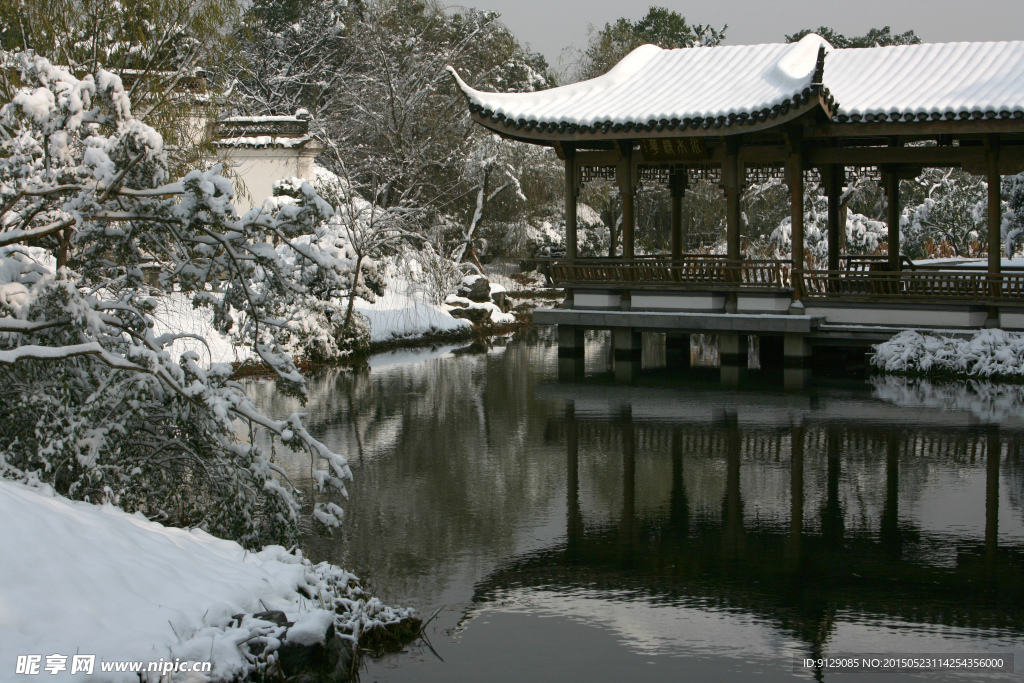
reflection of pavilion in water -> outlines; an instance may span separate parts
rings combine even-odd
[[[516,557],[477,585],[476,601],[487,601],[510,588],[587,589],[609,597],[641,595],[653,603],[687,603],[739,611],[767,621],[805,644],[807,655],[823,654],[841,612],[911,624],[989,630],[1019,638],[1024,631],[1024,544],[999,541],[1000,464],[1021,461],[1024,430],[956,426],[956,417],[937,411],[921,411],[910,427],[884,405],[865,401],[844,411],[845,421],[807,397],[781,397],[782,404],[760,403],[757,395],[730,394],[717,420],[691,416],[685,411],[647,410],[660,402],[657,390],[617,387],[614,393],[586,385],[544,385],[536,391],[540,397],[565,401],[564,422],[551,423],[549,436],[565,439],[567,458],[567,524],[565,544]],[[985,487],[976,504],[984,510],[984,533],[976,536],[955,529],[939,534],[900,509],[901,487],[920,485],[911,478],[901,482],[901,469],[910,473],[921,460],[984,470]],[[623,490],[617,522],[589,523],[581,508],[581,448],[621,454],[621,466],[604,460],[600,467],[621,467]],[[788,509],[788,521],[745,514],[743,470],[758,462],[789,470],[789,499],[775,504]],[[844,473],[852,454],[867,458],[878,471],[879,505],[869,533],[844,511]],[[702,459],[713,461],[726,473],[719,514],[708,515],[695,504],[683,473]],[[639,459],[666,457],[671,461],[671,483],[660,509],[638,506],[637,471]],[[817,476],[825,481],[813,500],[805,495],[808,483]],[[940,560],[933,551],[938,546],[950,551]],[[705,410],[717,410],[706,399]]]

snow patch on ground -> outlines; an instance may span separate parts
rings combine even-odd
[[[234,542],[219,539],[199,530],[169,528],[113,507],[75,501],[0,479],[0,545],[3,549],[0,588],[0,670],[5,677],[14,673],[18,654],[50,655],[97,654],[94,676],[70,675],[70,668],[52,675],[42,672],[48,680],[139,681],[136,673],[100,673],[100,662],[174,660],[213,661],[212,680],[227,680],[242,676],[256,665],[245,644],[262,643],[272,650],[284,639],[316,643],[332,620],[341,634],[357,634],[379,624],[392,623],[412,613],[363,598],[356,577],[324,562],[316,566],[276,545],[251,554]],[[284,627],[251,616],[265,610],[282,610],[298,630],[285,636]],[[195,673],[190,681],[208,680]],[[239,623],[232,615],[247,614]]]

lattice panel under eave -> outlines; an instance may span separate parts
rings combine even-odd
[[[583,166],[580,170],[581,175],[580,179],[582,183],[586,183],[594,181],[605,180],[614,182],[616,179],[616,166]]]

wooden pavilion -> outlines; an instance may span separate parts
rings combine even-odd
[[[471,88],[451,69],[477,123],[507,138],[553,147],[565,162],[566,256],[551,265],[552,278],[567,290],[565,310],[538,312],[537,321],[588,327],[615,327],[621,323],[581,315],[585,311],[700,314],[671,324],[631,317],[620,325],[634,329],[744,330],[743,323],[708,320],[710,314],[728,313],[751,316],[748,333],[757,334],[766,318],[797,313],[811,322],[774,323],[771,333],[805,332],[832,325],[1024,329],[1024,273],[1002,264],[1000,177],[1024,171],[1024,42],[930,44],[838,50],[813,33],[797,43],[666,50],[648,44],[635,50],[605,75],[585,82],[530,93],[486,93]],[[988,268],[914,265],[901,256],[899,179],[916,177],[924,167],[959,167],[988,180]],[[752,260],[741,252],[741,194],[748,180],[782,177],[791,194],[792,260]],[[840,198],[850,171],[879,177],[888,197],[888,257],[847,258]],[[591,179],[615,177],[622,202],[622,258],[582,259],[577,254],[576,207],[581,184]],[[727,201],[727,251],[724,256],[684,255],[681,200],[693,177],[718,180]],[[666,258],[635,254],[635,195],[638,182],[667,184],[672,196],[671,252]],[[804,183],[819,179],[828,197],[828,269],[808,269],[804,254]]]

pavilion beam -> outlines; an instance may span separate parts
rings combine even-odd
[[[619,160],[619,153],[615,150],[605,150],[601,151],[583,150],[577,149],[575,154],[577,164],[581,166],[615,166]]]
[[[981,146],[948,146],[896,147],[878,145],[874,146],[811,147],[804,152],[805,165],[818,167],[829,164],[843,164],[847,166],[879,166],[885,164],[903,164],[911,166],[986,168],[987,163],[986,150]],[[753,164],[786,163],[791,151],[784,145],[760,145],[754,144],[741,147],[738,153],[740,163]],[[578,166],[616,166],[621,154],[616,150],[594,151],[576,149],[576,159]],[[1005,175],[1024,167],[1024,145],[1004,145],[1000,149],[1001,172]],[[728,153],[723,146],[710,148],[708,158],[703,163],[724,164]],[[634,151],[634,158],[640,154]]]
[[[887,199],[888,249],[888,260],[889,270],[895,272],[900,270],[900,232],[899,228],[900,214],[899,174],[897,167],[887,167],[883,172],[883,184]]]
[[[835,163],[842,163],[848,166],[863,166],[893,164],[916,166],[945,167],[971,167],[984,168],[987,164],[987,151],[982,145],[970,146],[933,146],[913,147],[879,146],[860,147],[826,147],[812,148],[805,153],[808,165],[818,166]],[[1009,166],[1018,166],[1024,162],[1024,145],[1002,146],[999,163]],[[760,156],[767,156],[771,153],[767,147]]]
[[[985,141],[987,168],[988,215],[987,219],[988,237],[988,269],[990,280],[990,294],[994,299],[1001,294],[1002,286],[1000,277],[1002,252],[1001,241],[1001,199],[1000,150],[998,135],[991,135]],[[999,307],[991,306],[988,312],[986,327],[999,327]]]
[[[839,164],[831,164],[821,168],[828,201],[827,223],[828,269],[832,271],[839,271],[839,257],[845,243],[845,226],[842,221],[842,211],[841,200],[842,190],[845,183],[845,167]]]
[[[679,170],[671,172],[669,184],[671,195],[671,259],[681,259],[683,252],[683,226],[682,203],[688,183],[687,175],[685,170]]]
[[[635,190],[634,167],[632,162],[633,150],[633,140],[620,141],[620,155],[616,169],[616,177],[620,193],[622,210],[621,234],[623,247],[621,256],[625,259],[632,259],[635,255]]]

